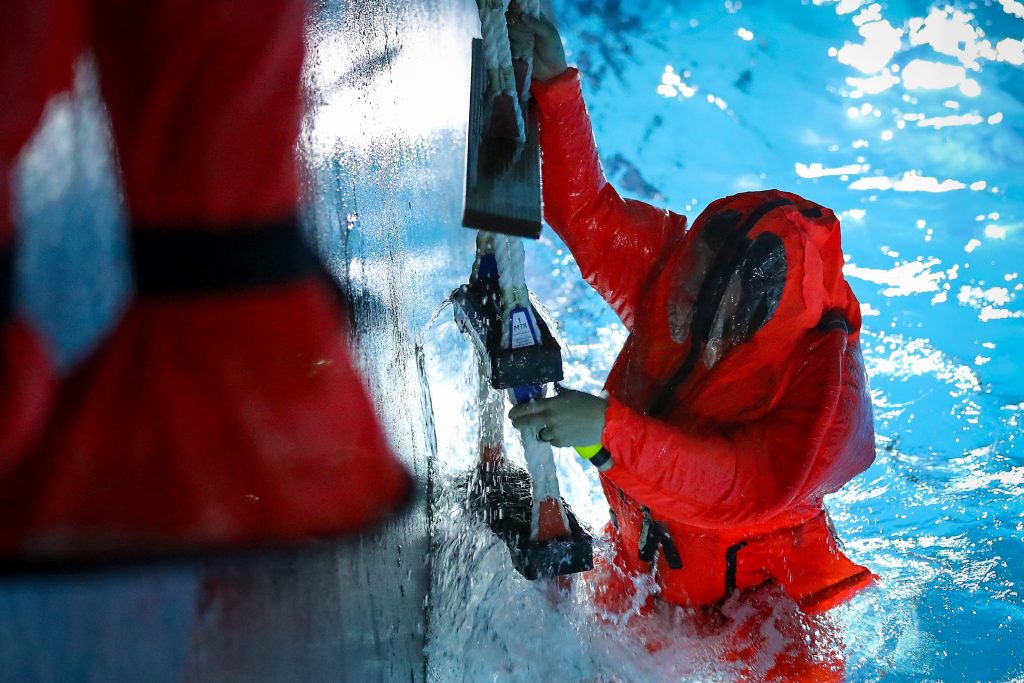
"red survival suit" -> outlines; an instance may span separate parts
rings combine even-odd
[[[38,2],[31,0],[7,0],[0,12],[0,188],[0,478],[17,464],[45,423],[56,382],[49,354],[41,338],[14,310],[13,294],[16,239],[11,197],[15,162],[22,148],[36,127],[44,106],[51,94],[69,88],[73,74],[73,59],[78,50],[81,21],[68,1]]]
[[[109,111],[132,225],[132,245],[137,295],[108,341],[63,384],[41,444],[0,471],[0,554],[29,558],[167,551],[191,545],[248,543],[358,531],[401,508],[412,493],[412,478],[389,449],[361,380],[351,364],[338,294],[304,240],[297,219],[300,184],[295,151],[301,116],[306,4],[296,0],[157,0],[14,0],[5,33],[2,99],[21,103],[13,123],[4,118],[5,155],[25,142],[51,93],[64,86],[79,45],[60,40],[44,51],[54,27],[79,25],[83,39],[96,55],[103,95]]]
[[[539,106],[546,219],[567,243],[587,281],[607,299],[631,333],[605,384],[610,396],[602,442],[615,463],[601,478],[617,530],[613,532],[623,567],[633,573],[649,572],[654,561],[662,599],[685,606],[714,605],[736,591],[775,581],[807,612],[826,610],[868,584],[874,575],[842,554],[821,501],[870,465],[874,457],[872,416],[859,344],[860,306],[843,278],[839,223],[831,211],[792,194],[775,191],[744,193],[713,202],[687,231],[685,217],[620,197],[603,176],[576,71],[572,69],[549,82],[532,85]]]

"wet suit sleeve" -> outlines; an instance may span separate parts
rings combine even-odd
[[[599,160],[590,120],[582,96],[578,70],[570,69],[550,81],[533,84],[531,91],[538,103],[540,131],[544,209],[545,218],[571,250],[584,277],[609,303],[630,330],[640,297],[655,266],[663,261],[662,255],[685,231],[686,217],[633,200],[621,198],[605,177]]]
[[[859,353],[847,354],[847,338],[840,331],[819,335],[792,360],[782,380],[787,389],[776,407],[761,419],[729,429],[699,431],[682,428],[633,411],[614,399],[610,400],[602,441],[612,454],[616,464],[604,475],[631,497],[650,507],[658,517],[700,527],[725,527],[759,523],[770,519],[795,503],[817,498],[834,491],[866,467],[873,458],[870,404],[863,385]]]

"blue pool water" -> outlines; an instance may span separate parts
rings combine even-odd
[[[1024,399],[1024,4],[1010,1],[949,4],[912,0],[875,4],[858,0],[740,0],[689,2],[579,0],[555,4],[570,60],[579,65],[605,168],[621,192],[695,217],[711,200],[738,191],[775,187],[794,191],[833,208],[842,219],[848,278],[863,306],[865,355],[876,417],[878,456],[873,466],[827,502],[850,555],[882,576],[880,583],[830,615],[843,631],[849,680],[1024,680],[1024,502],[1024,451],[1021,443]],[[535,655],[559,641],[563,663],[583,680],[704,680],[731,677],[709,644],[680,635],[673,653],[651,658],[607,634],[579,603],[564,623],[542,627],[542,635],[473,659],[484,673],[505,662],[494,680],[543,680]],[[531,284],[557,315],[572,353],[569,385],[596,392],[626,335],[612,313],[584,283],[565,248],[548,230],[529,258]],[[608,518],[594,477],[563,453],[559,472],[573,504],[596,527]],[[453,623],[490,634],[495,642],[527,624],[547,623],[531,611],[481,630],[467,618]],[[493,605],[526,600],[522,588],[482,571]],[[434,651],[452,657],[455,641]],[[460,550],[480,558],[484,549]],[[533,669],[520,664],[533,653]]]

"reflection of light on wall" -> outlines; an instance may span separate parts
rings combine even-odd
[[[377,61],[367,62],[367,53],[355,54],[347,40],[332,34],[311,40],[309,62],[314,65],[311,74],[318,92],[323,93],[323,104],[316,108],[312,131],[314,143],[329,154],[341,140],[348,147],[363,150],[396,143],[400,140],[422,140],[459,130],[465,125],[469,89],[463,79],[440,77],[436,71],[438,46],[430,40],[407,38],[400,49],[387,54],[385,45],[366,44],[368,53],[375,49],[383,50]]]
[[[745,41],[750,41],[754,39],[754,34],[749,30],[742,27],[738,29],[737,34],[739,37]]]
[[[871,167],[867,164],[852,164],[834,168],[826,168],[820,163],[815,162],[808,165],[799,162],[795,164],[795,172],[799,177],[810,179],[829,176],[855,175],[867,172]]]

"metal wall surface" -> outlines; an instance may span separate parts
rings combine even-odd
[[[458,226],[462,192],[470,39],[478,27],[473,2],[350,0],[317,3],[310,20],[306,82],[310,101],[299,150],[308,172],[306,220],[332,271],[349,294],[356,355],[396,451],[415,472],[422,493],[405,518],[362,538],[260,555],[187,559],[178,563],[0,579],[0,680],[22,681],[423,681],[430,561],[428,493],[430,462],[435,446],[432,415],[418,339],[433,310],[458,283],[472,259],[472,234]],[[86,356],[116,319],[132,287],[125,257],[126,238],[109,138],[95,77],[86,59],[74,93],[54,101],[21,164],[17,190],[24,246],[19,256],[17,290],[20,304],[50,337],[65,370]]]

